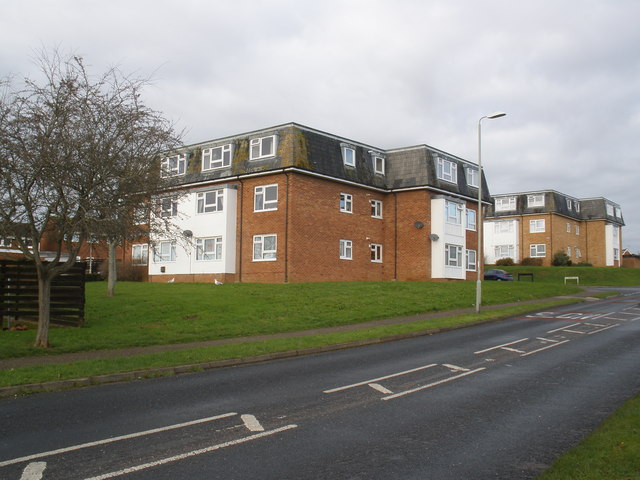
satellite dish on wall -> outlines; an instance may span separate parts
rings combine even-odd
[[[188,238],[191,238],[193,236],[193,232],[190,230],[184,230],[183,233],[184,236]]]
[[[422,229],[424,226],[425,225],[421,222],[419,221],[415,221],[417,222],[414,222],[414,226],[418,229]]]
[[[439,236],[437,234],[433,233],[429,235],[430,240],[435,241],[439,240]]]

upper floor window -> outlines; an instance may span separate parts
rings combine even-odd
[[[615,216],[618,218],[622,218],[621,208],[617,207],[615,209]]]
[[[384,175],[385,173],[385,161],[384,157],[378,156],[373,156],[374,173]]]
[[[573,204],[572,200],[567,198],[566,201],[567,207],[570,211],[572,208]]]
[[[219,212],[223,210],[223,204],[224,194],[222,189],[205,192],[197,192],[197,213],[204,213]]]
[[[340,211],[342,212],[349,213],[353,213],[353,199],[351,194],[341,193],[340,196]]]
[[[544,194],[535,194],[531,195],[527,195],[527,206],[530,207],[540,207],[544,206],[545,202],[544,201]]]
[[[499,221],[494,223],[494,233],[498,234],[499,233],[513,233],[514,231],[514,221],[510,221],[509,220],[505,221]]]
[[[253,239],[253,261],[276,261],[277,243],[277,235],[273,234],[267,235],[256,235]]]
[[[471,209],[467,209],[466,212],[466,229],[469,230],[475,231],[476,229],[476,211]]]
[[[437,178],[453,183],[457,183],[457,163],[447,160],[443,158],[437,158]]]
[[[5,237],[7,238],[0,238],[0,247],[4,247],[11,248],[13,245],[13,238],[9,237]]]
[[[196,238],[196,261],[209,261],[222,259],[222,237],[213,237],[209,238]]]
[[[453,202],[445,201],[445,220],[447,223],[461,225],[462,223],[462,215],[463,205]]]
[[[380,244],[372,244],[370,245],[371,255],[371,262],[378,263],[382,263],[382,250],[383,246]]]
[[[160,202],[160,218],[167,218],[177,216],[178,208],[178,203],[175,199],[171,198],[163,198]]]
[[[495,211],[504,211],[515,210],[516,206],[516,196],[509,196],[507,197],[499,197],[495,198]]]
[[[276,147],[276,138],[274,134],[273,136],[269,136],[260,138],[251,139],[250,144],[250,160],[253,160],[273,156],[275,155]]]
[[[538,219],[536,220],[530,220],[530,233],[544,233],[545,231],[545,220],[543,219]]]
[[[580,204],[577,200],[575,203],[575,209],[577,213],[580,213]]]
[[[166,158],[162,161],[161,168],[161,177],[167,177],[181,175],[186,174],[186,154],[178,154]]]
[[[580,235],[580,227],[577,223],[575,226],[575,233],[576,235]]]
[[[383,205],[382,201],[378,200],[371,200],[371,217],[376,218],[382,218],[382,209]]]
[[[232,154],[231,144],[221,146],[208,148],[202,150],[202,171],[205,171],[230,166]]]
[[[342,149],[342,153],[344,165],[348,166],[355,167],[356,162],[355,161],[355,149],[350,147],[343,146]]]
[[[277,210],[278,196],[278,185],[255,186],[254,205],[254,211],[264,211]]]
[[[476,187],[476,189],[479,185],[479,173],[477,169],[471,167],[467,167],[466,169],[467,175],[467,182],[469,186]]]
[[[143,265],[147,265],[148,261],[148,244],[133,244],[132,247],[132,259],[131,261],[132,265],[136,265],[140,266]]]
[[[612,216],[614,216],[614,209],[613,205],[609,204],[607,204],[606,207],[606,211],[607,215]]]
[[[566,229],[567,233],[570,233],[571,231],[571,224],[569,223],[566,224]]]

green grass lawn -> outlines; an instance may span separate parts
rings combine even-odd
[[[81,328],[51,328],[50,335],[52,348],[45,350],[32,348],[36,331],[3,331],[0,335],[0,359],[16,357],[161,344],[178,343],[276,333],[359,323],[377,319],[472,307],[475,303],[475,282],[367,282],[272,284],[227,284],[220,286],[209,284],[177,283],[170,284],[122,282],[118,284],[115,297],[107,297],[105,283],[87,283],[86,294],[86,325]],[[579,290],[574,286],[557,285],[551,282],[484,282],[483,305],[500,304],[573,293]]]

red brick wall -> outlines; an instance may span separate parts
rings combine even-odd
[[[424,190],[401,192],[394,194],[397,202],[397,280],[426,280],[431,279],[431,241],[429,237],[431,230],[431,194]],[[416,228],[416,222],[420,222],[424,227]]]

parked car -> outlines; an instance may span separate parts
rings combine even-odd
[[[491,269],[485,271],[484,276],[484,280],[507,281],[513,280],[512,274],[500,269]]]

